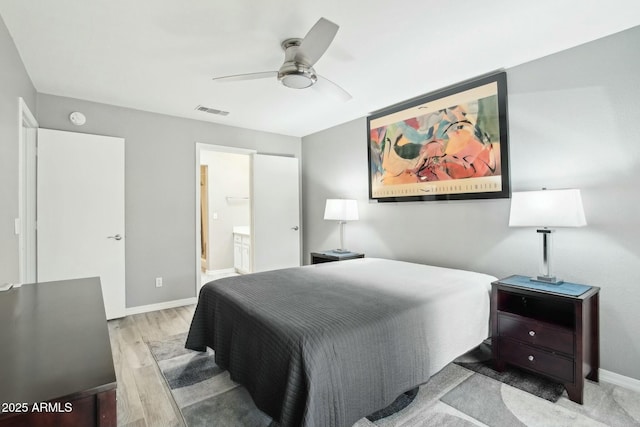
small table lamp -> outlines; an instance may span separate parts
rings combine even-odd
[[[356,200],[344,199],[327,199],[325,208],[324,217],[325,220],[335,220],[339,221],[340,231],[340,248],[334,251],[339,252],[348,252],[344,247],[344,225],[347,221],[358,220],[358,209]]]
[[[580,190],[576,189],[556,190],[548,190],[544,189],[540,191],[514,192],[512,196],[509,223],[509,227],[541,227],[536,231],[540,233],[542,247],[541,274],[532,280],[552,284],[559,284],[563,282],[551,274],[551,234],[554,230],[548,227],[578,227],[587,225],[583,208]]]

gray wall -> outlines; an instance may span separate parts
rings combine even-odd
[[[121,137],[125,138],[126,300],[127,307],[132,307],[194,297],[196,280],[195,201],[196,193],[195,146],[196,142],[252,149],[265,153],[301,156],[300,138],[279,135],[163,115],[57,96],[37,94],[39,127],[70,131]],[[67,118],[72,111],[80,111],[86,115],[87,123],[81,127],[73,126]],[[163,276],[163,287],[155,288],[154,277]]]
[[[627,31],[507,70],[508,77],[511,183],[514,191],[572,187],[581,189],[588,227],[574,229],[560,229],[555,236],[553,258],[557,275],[567,280],[601,286],[601,346],[602,368],[640,380],[640,335],[636,332],[640,321],[640,203],[640,143],[637,126],[640,121],[640,55],[640,26]],[[338,247],[338,228],[334,222],[322,220],[325,198],[330,197],[353,197],[359,200],[361,220],[347,224],[346,244],[349,249],[364,252],[366,256],[391,258],[475,270],[501,277],[512,274],[534,275],[538,272],[539,242],[534,229],[508,228],[509,200],[398,203],[386,204],[368,203],[366,119],[362,118],[303,138],[304,254],[308,263],[308,252]]]
[[[18,175],[19,152],[18,147],[18,98],[22,97],[33,114],[36,115],[36,91],[26,71],[4,22],[0,16],[0,191],[0,284],[8,282],[17,282],[19,278],[19,264],[18,237],[14,232],[14,219],[19,216]]]

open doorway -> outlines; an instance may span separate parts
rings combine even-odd
[[[205,280],[211,279],[206,273],[213,273],[218,278],[226,274],[251,273],[299,266],[301,261],[299,182],[300,175],[297,157],[271,154],[259,154],[253,150],[196,143],[196,161],[194,170],[196,202],[195,207],[195,240],[196,296]],[[207,261],[204,272],[202,266],[202,241],[206,239],[202,229],[205,218],[202,213],[204,208],[201,202],[201,166],[210,153],[215,160],[208,164],[207,184],[208,210],[206,257]],[[240,181],[248,183],[248,187],[237,185]]]
[[[250,262],[251,258],[251,205],[250,200],[251,156],[255,151],[207,144],[196,144],[198,181],[196,217],[197,232],[196,237],[198,259],[197,278],[198,289],[205,283],[220,277],[251,272]]]

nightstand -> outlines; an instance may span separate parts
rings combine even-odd
[[[360,253],[350,252],[340,252],[329,250],[330,251],[314,252],[311,253],[311,264],[316,264],[335,261],[340,261],[359,258],[364,258],[364,254]]]
[[[492,283],[491,303],[492,349],[494,363],[496,370],[503,371],[506,364],[511,364],[548,377],[563,384],[571,400],[583,404],[584,377],[598,382],[599,356],[599,287],[567,283],[557,285],[534,282],[524,276],[511,276]]]

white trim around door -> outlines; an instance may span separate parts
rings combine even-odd
[[[15,222],[15,230],[19,237],[19,277],[20,283],[31,283],[37,281],[36,220],[36,164],[37,134],[38,123],[23,98],[18,97],[18,130],[19,174],[18,186],[19,202],[19,215]]]

